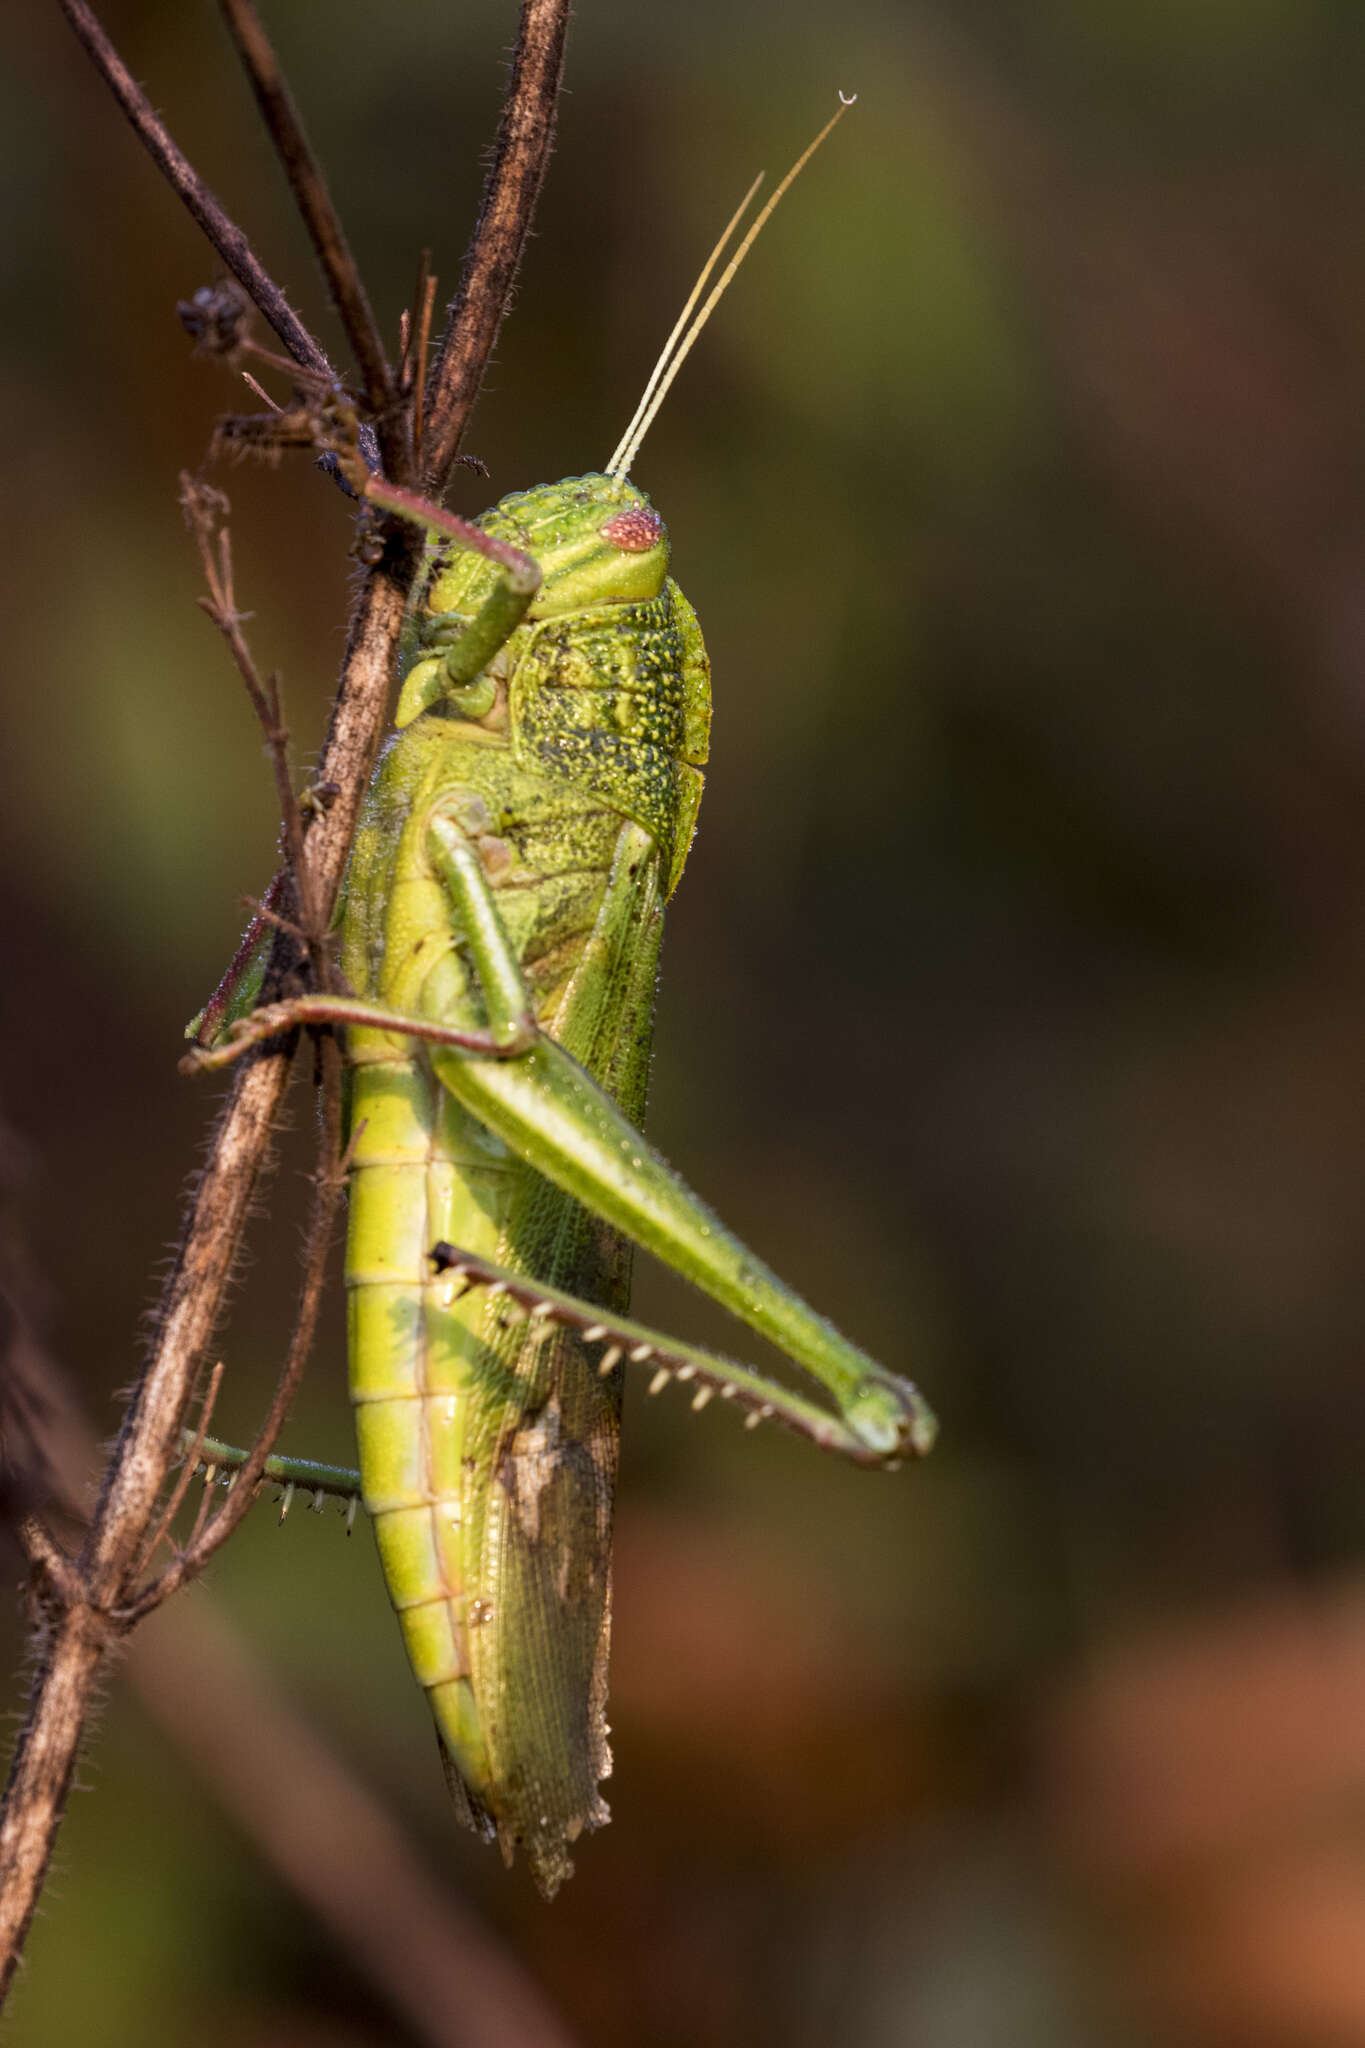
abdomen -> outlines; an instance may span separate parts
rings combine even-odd
[[[510,1850],[522,1841],[542,1887],[551,1891],[568,1869],[566,1842],[607,1816],[595,1787],[610,1765],[602,1716],[610,1609],[610,1541],[619,1430],[619,1372],[602,1381],[573,1331],[515,1321],[510,1307],[479,1288],[458,1299],[450,1278],[433,1275],[428,1252],[441,1239],[610,1308],[628,1306],[629,1254],[618,1238],[503,1146],[443,1089],[414,1041],[358,1030],[351,1036],[353,1156],[347,1262],[350,1356],[363,1491],[408,1652],[463,1790],[464,1817]],[[608,867],[587,864],[496,896],[525,964],[540,983],[539,1019],[614,1094],[633,1121],[643,1116],[658,912],[636,933],[623,1001],[590,1001],[584,956],[608,882]],[[427,774],[385,876],[369,876],[372,903],[413,881],[413,816],[433,786]],[[388,957],[368,993],[393,1002],[403,963]],[[579,840],[612,850],[624,821],[607,816]],[[476,749],[467,774],[507,773],[484,749]],[[352,981],[361,944],[347,945]],[[481,1015],[473,990],[466,1022]]]

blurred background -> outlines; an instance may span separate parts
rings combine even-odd
[[[16,2044],[550,2042],[1052,2048],[1345,2048],[1365,2041],[1365,1193],[1365,477],[1365,15],[1348,0],[935,4],[581,0],[538,233],[466,446],[492,473],[456,481],[457,510],[606,460],[703,255],[756,168],[782,171],[845,89],[860,103],[786,204],[681,377],[635,471],[665,513],[716,669],[714,758],[694,856],[669,920],[649,1128],[695,1187],[841,1327],[924,1383],[945,1425],[928,1466],[889,1477],[846,1470],[796,1440],[630,1393],[620,1506],[611,1828],[581,1844],[577,1876],[551,1908],[455,1826],[365,1530],[262,1508],[111,1684],[10,2014]],[[102,1438],[111,1434],[216,1095],[175,1075],[178,1044],[274,865],[272,784],[246,702],[205,619],[175,488],[236,396],[224,371],[191,358],[173,311],[217,266],[136,145],[53,7],[31,3],[7,16],[3,569],[10,590],[3,752],[6,1231],[23,1246],[42,1335]],[[514,5],[277,0],[265,9],[389,334],[425,243],[453,287],[500,101]],[[423,2025],[283,1872],[291,1856],[338,1880],[364,1855],[328,1817],[276,1843],[253,1795],[279,1760],[270,1714],[300,1716],[307,1755],[384,1802],[465,1958],[471,2005]],[[337,360],[341,343],[210,0],[107,0],[102,13],[135,75]],[[342,645],[350,572],[345,502],[305,465],[222,474],[257,659],[280,671],[303,763],[318,743]],[[288,1335],[313,1113],[301,1078],[223,1348],[222,1431],[250,1434]],[[287,1446],[350,1462],[335,1298]],[[637,1313],[742,1350],[726,1320],[641,1263]],[[22,1706],[23,1617],[0,1612],[9,1711]]]

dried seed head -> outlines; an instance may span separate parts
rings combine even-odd
[[[230,278],[221,278],[214,285],[201,287],[190,300],[177,302],[176,312],[183,326],[195,345],[195,353],[230,358],[248,337],[251,315],[250,303],[239,285]]]

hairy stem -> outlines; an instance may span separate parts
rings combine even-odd
[[[431,1869],[393,1817],[289,1699],[272,1673],[203,1592],[194,1604],[182,1603],[130,1642],[123,1671],[144,1709],[266,1864],[305,1903],[348,1966],[366,1977],[424,2048],[468,2048],[490,2041],[516,2043],[518,2048],[574,2048],[569,2035],[512,1955]],[[11,1134],[0,1120],[0,1436],[6,1504],[25,1550],[69,1571],[69,1559],[38,1521],[38,1511],[80,1531],[88,1522],[85,1477],[96,1461],[93,1434],[39,1335],[38,1287],[13,1216]],[[349,1476],[284,1460],[301,1483]],[[320,1827],[336,1849],[326,1854]],[[203,1451],[225,1450],[205,1438]]]
[[[220,0],[220,7],[297,204],[361,374],[367,404],[375,418],[385,471],[401,480],[410,460],[394,409],[395,384],[370,302],[323,175],[272,47],[250,0]]]
[[[264,268],[243,231],[237,227],[179,149],[84,0],[58,0],[65,16],[112,91],[135,133],[221,258],[248,294],[295,361],[335,382],[336,374],[323,349],[290,306],[282,290]]]
[[[150,1529],[204,1354],[219,1318],[287,1078],[293,1043],[263,1051],[237,1074],[195,1194],[158,1319],[151,1352],[127,1410],[79,1565],[84,1594],[43,1624],[30,1707],[15,1751],[0,1824],[0,2001],[9,1989],[43,1883],[107,1640]],[[437,471],[448,474],[507,302],[549,152],[568,0],[528,0],[484,205],[433,388],[439,419]],[[303,842],[320,918],[331,918],[382,728],[393,664],[417,557],[411,532],[395,522],[360,592],[318,776],[339,792],[329,808],[311,817]],[[65,12],[157,163],[297,360],[330,376],[330,365],[241,236],[173,145],[83,0],[60,0]],[[294,940],[280,932],[273,959],[286,961]]]
[[[567,0],[524,0],[516,54],[479,218],[458,289],[449,306],[446,332],[430,375],[424,407],[424,445],[419,454],[424,492],[438,498],[448,479],[490,353],[511,296],[549,156],[562,71],[568,12]]]
[[[341,1156],[341,1088],[340,1055],[334,1038],[322,1044],[324,1107],[300,1301],[288,1354],[270,1408],[241,1471],[239,1483],[214,1516],[166,1570],[118,1613],[124,1626],[141,1619],[196,1574],[237,1528],[252,1504],[254,1493],[290,1408],[310,1352],[318,1318],[337,1209],[344,1184],[345,1162]]]

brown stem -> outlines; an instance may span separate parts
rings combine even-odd
[[[341,1081],[339,1053],[334,1038],[321,1044],[324,1107],[312,1207],[307,1234],[304,1275],[290,1347],[270,1407],[248,1455],[221,1507],[206,1527],[196,1530],[184,1550],[153,1583],[117,1610],[117,1621],[127,1627],[151,1612],[199,1571],[235,1530],[252,1506],[264,1469],[289,1412],[311,1349],[322,1299],[327,1263],[347,1165],[341,1154]],[[199,1452],[197,1443],[186,1464],[186,1481]]]
[[[287,302],[284,293],[264,269],[243,231],[235,225],[186,159],[123,62],[85,0],[59,0],[71,26],[116,97],[131,126],[216,251],[237,278],[294,360],[336,382],[336,375],[324,351]]]
[[[176,1746],[231,1820],[314,1914],[326,1934],[428,2048],[468,2048],[491,2040],[517,2048],[572,2048],[570,2037],[535,1986],[491,1931],[435,1876],[389,1813],[287,1699],[205,1592],[131,1641],[124,1668],[146,1711]],[[81,1527],[86,1519],[85,1476],[96,1461],[92,1433],[37,1334],[36,1286],[14,1229],[0,1230],[0,1291],[8,1340],[0,1359],[0,1426],[8,1490]],[[0,1123],[0,1206],[7,1198],[4,1155],[9,1134]],[[35,1525],[33,1516],[20,1515],[20,1538]],[[35,1547],[44,1555],[55,1548],[44,1534]],[[318,1854],[330,1838],[337,1853]]]
[[[203,1400],[194,1438],[185,1458],[184,1464],[155,1528],[145,1542],[141,1556],[135,1569],[140,1572],[148,1567],[162,1539],[169,1531],[194,1475],[219,1391],[225,1364],[220,1360],[214,1364]]]
[[[0,2001],[13,1979],[55,1840],[103,1651],[108,1614],[127,1593],[126,1580],[152,1522],[204,1352],[220,1314],[285,1085],[292,1045],[264,1052],[237,1074],[195,1197],[158,1319],[152,1352],[129,1404],[80,1565],[92,1605],[73,1605],[41,1640],[30,1707],[14,1756],[0,1827]],[[440,400],[439,473],[448,474],[505,306],[549,151],[568,0],[528,0],[489,191],[434,387]],[[321,920],[331,918],[381,731],[398,641],[417,561],[416,537],[396,522],[387,532],[384,556],[368,573],[357,605],[318,778],[339,791],[331,806],[311,819],[303,839]],[[167,137],[82,0],[61,0],[65,11],[154,156],[229,262],[222,234],[249,272],[243,278],[284,341],[316,367],[317,348]],[[272,959],[283,966],[293,942],[280,933]]]
[[[389,474],[401,478],[406,462],[406,446],[395,412],[395,386],[379,330],[322,171],[313,152],[274,51],[250,0],[220,0],[220,7],[295,198],[359,368],[369,409],[376,421],[384,467]]]
[[[236,604],[230,533],[226,526],[218,524],[228,510],[224,495],[181,472],[181,505],[197,547],[209,592],[199,603],[225,640],[262,729],[274,771],[288,873],[292,876],[302,934],[316,981],[324,988],[329,985],[325,922],[318,917],[310,868],[304,851],[303,822],[293,780],[288,731],[283,718],[278,678],[273,674],[262,682],[242,628],[244,616]]]
[[[424,411],[427,423],[421,455],[423,491],[438,499],[447,481],[493,344],[510,298],[550,152],[564,55],[569,0],[524,0],[509,92],[498,131],[479,218],[458,289],[449,306],[446,331],[431,374]]]
[[[10,1959],[0,1987],[2,1999],[21,1950],[46,1871],[51,1842],[64,1810],[80,1739],[104,1645],[104,1628],[88,1606],[71,1608],[50,1643],[42,1674],[42,1693],[25,1724],[12,1769],[0,1833],[0,1955]]]
[[[84,1593],[84,1582],[71,1557],[61,1548],[36,1515],[21,1516],[15,1526],[19,1542],[42,1591],[50,1593],[60,1607],[68,1607],[79,1603]]]
[[[428,369],[429,348],[437,283],[436,275],[428,272],[429,252],[424,251],[419,295],[416,301],[416,342],[414,372],[414,405],[412,421],[412,434],[414,449],[420,451],[425,430],[423,411]]]

